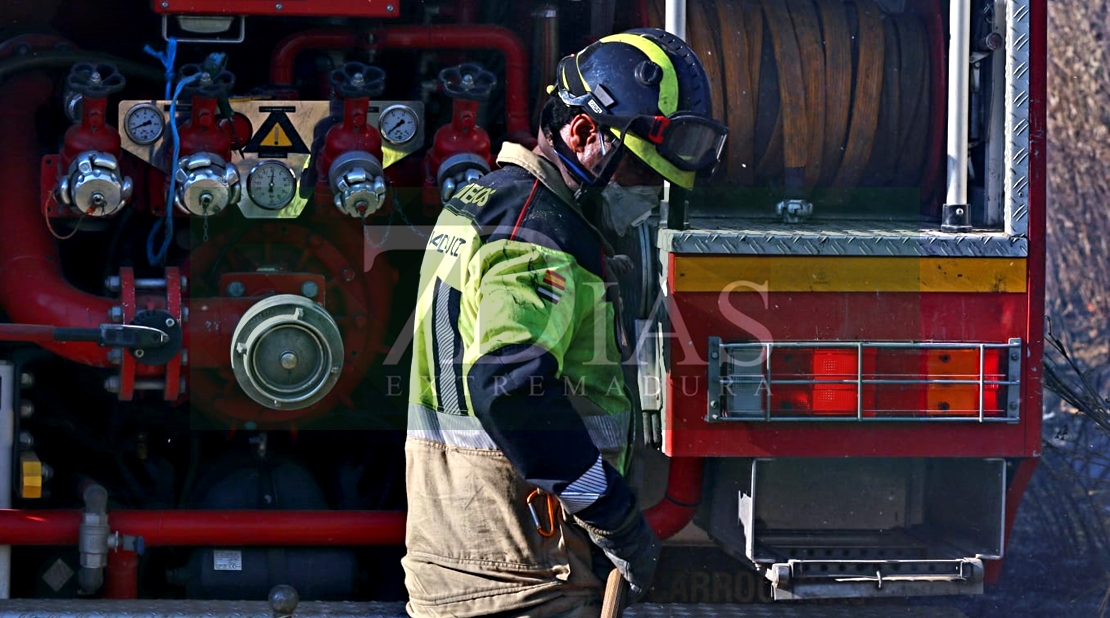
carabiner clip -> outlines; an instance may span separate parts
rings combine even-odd
[[[541,491],[540,489],[534,489],[525,500],[528,507],[536,529],[541,536],[548,538],[554,536],[556,523],[555,514],[555,501],[554,496]],[[542,495],[546,497],[547,501],[548,521],[551,526],[546,530],[541,522],[534,503],[535,498]]]

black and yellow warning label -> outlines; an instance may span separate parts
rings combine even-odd
[[[259,127],[245,147],[244,152],[257,153],[260,158],[284,158],[293,153],[309,154],[309,149],[301,138],[288,114],[296,111],[296,106],[267,106],[258,108],[260,113],[269,113],[265,120]]]

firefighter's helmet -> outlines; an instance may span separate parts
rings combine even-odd
[[[604,37],[577,53],[563,58],[558,65],[554,85],[548,89],[569,106],[580,108],[615,137],[637,157],[669,181],[685,188],[692,187],[696,172],[713,167],[719,159],[728,129],[712,118],[710,85],[701,62],[687,44],[673,34],[654,28],[640,28]]]

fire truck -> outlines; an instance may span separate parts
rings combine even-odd
[[[1039,455],[1045,236],[1046,0],[530,0],[512,3],[471,0],[39,0],[0,7],[0,164],[6,188],[0,211],[0,615],[402,615],[405,401],[418,267],[443,201],[493,169],[502,142],[535,143],[535,115],[559,58],[610,32],[642,26],[662,27],[686,39],[706,65],[716,114],[731,128],[722,163],[691,192],[667,186],[658,212],[627,225],[615,248],[636,264],[620,281],[638,376],[640,465],[634,475],[648,520],[666,543],[649,604],[664,616],[669,604],[718,603],[717,612],[758,602],[875,599],[981,593],[997,577],[1014,517]]]

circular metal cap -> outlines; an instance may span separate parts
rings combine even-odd
[[[208,153],[196,153],[180,160],[177,175],[178,187],[175,202],[179,208],[195,216],[213,215],[239,200],[239,180],[236,168],[232,165],[227,165],[221,157]]]
[[[67,178],[60,191],[62,200],[84,214],[95,217],[111,216],[123,208],[131,196],[132,188],[131,180],[120,175],[117,160],[110,154],[91,151],[80,153],[72,162]]]
[[[349,216],[362,218],[372,214],[380,208],[384,200],[386,190],[381,163],[370,153],[359,151],[352,151],[337,157],[329,169],[329,184],[334,195],[336,207]]]
[[[335,385],[342,370],[344,354],[342,336],[335,322],[325,310],[310,300],[298,295],[278,295],[258,302],[247,311],[237,326],[232,341],[231,357],[232,367],[240,387],[256,402],[271,409],[298,409],[308,407],[326,396]]]
[[[278,585],[270,590],[268,597],[268,602],[275,618],[279,618],[293,615],[299,602],[299,595],[294,587],[287,585]]]

